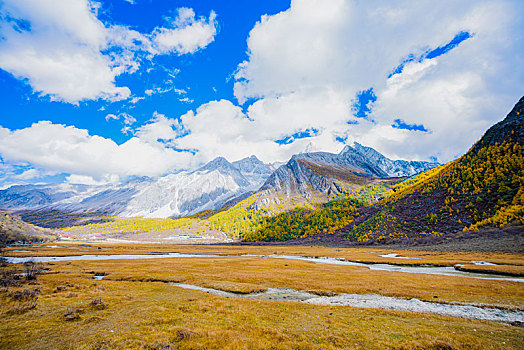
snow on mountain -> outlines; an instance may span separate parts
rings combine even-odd
[[[253,190],[258,189],[271,174],[274,169],[271,165],[266,164],[259,160],[256,156],[252,155],[252,156],[233,162],[232,165],[239,170],[242,174],[251,184]]]
[[[220,208],[226,203],[254,191],[271,188],[288,193],[294,191],[306,191],[311,188],[324,193],[336,193],[341,189],[336,186],[346,183],[365,182],[367,178],[382,178],[412,175],[438,165],[434,163],[397,160],[390,160],[371,148],[355,143],[353,147],[347,146],[338,154],[323,152],[302,153],[294,155],[287,164],[265,164],[254,155],[231,163],[222,157],[218,157],[196,170],[176,173],[157,178],[137,177],[120,184],[94,185],[74,185],[65,183],[59,184],[14,186],[0,192],[0,209],[56,209],[75,212],[82,211],[99,211],[111,215],[128,216],[140,216],[154,218],[191,215],[203,210]]]
[[[352,149],[364,156],[370,163],[378,167],[391,177],[398,177],[411,176],[425,171],[440,165],[439,163],[435,162],[418,161],[392,160],[387,158],[377,151],[370,147],[367,147],[355,142]],[[345,146],[344,150],[340,153],[348,152],[349,146]]]
[[[254,155],[233,163],[228,162],[224,157],[218,157],[195,171],[172,174],[154,179],[145,177],[135,178],[121,184],[96,186],[62,184],[14,186],[0,192],[0,208],[7,209],[58,209],[70,211],[100,211],[111,215],[128,216],[140,216],[152,218],[163,218],[171,216],[190,215],[206,209],[218,209],[227,202],[245,193],[258,189],[271,173],[270,167],[259,160]]]
[[[0,208],[5,209],[29,209],[47,206],[80,194],[86,192],[89,186],[83,185],[59,184],[52,184],[50,185],[18,185],[12,186],[4,190],[0,191]]]

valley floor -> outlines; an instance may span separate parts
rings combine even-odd
[[[429,251],[468,252],[501,252],[524,253],[524,226],[520,225],[512,225],[501,228],[491,228],[474,231],[450,233],[440,237],[433,236],[412,238],[411,240],[389,242],[388,244],[378,243],[373,241],[361,243],[359,245],[346,239],[347,232],[343,231],[338,231],[333,234],[321,234],[291,241],[274,243],[278,245],[316,245],[336,247],[351,247],[366,246],[375,248],[392,249],[424,250]]]
[[[516,253],[464,253],[366,248],[333,248],[316,246],[249,246],[121,244],[78,242],[57,242],[40,246],[7,248],[5,256],[64,257],[65,261],[41,263],[44,271],[36,280],[26,281],[23,275],[12,275],[23,271],[23,264],[10,264],[2,268],[4,286],[0,295],[0,349],[209,349],[218,348],[241,349],[330,349],[347,348],[370,349],[522,349],[524,345],[524,284],[522,278],[506,279],[487,274],[474,277],[378,270],[359,265],[352,266],[349,262],[379,263],[400,266],[440,266],[452,268],[456,264],[473,268],[492,269],[494,273],[508,272],[524,276],[524,255]],[[313,304],[317,300],[329,300],[334,294],[343,297],[356,294],[374,299],[385,297],[407,304],[474,308],[461,317],[441,315],[419,307],[416,312],[384,309],[387,305],[373,304],[372,308]],[[504,322],[473,319],[484,311],[499,315],[513,315]],[[163,254],[176,252],[185,255],[153,259],[128,259],[131,254]],[[66,260],[81,254],[96,259],[98,255],[121,255],[125,259],[103,260]],[[323,264],[321,259],[299,257],[333,257],[348,264]],[[9,276],[17,279],[18,286],[8,283]],[[265,256],[239,256],[252,253]]]

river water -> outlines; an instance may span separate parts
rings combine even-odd
[[[340,265],[364,267],[371,270],[400,272],[405,273],[416,273],[451,276],[463,277],[494,280],[504,280],[524,283],[524,278],[489,274],[474,273],[456,270],[452,267],[407,266],[379,263],[364,263],[349,261],[341,258],[325,257],[314,257],[287,255],[269,255],[251,254],[231,255],[209,254],[194,254],[168,253],[166,254],[145,254],[99,255],[85,255],[63,256],[37,257],[5,257],[9,263],[22,263],[30,261],[43,263],[67,261],[91,261],[114,260],[145,259],[180,258],[208,258],[255,257],[267,259],[279,259],[305,261],[312,262],[317,264]]]

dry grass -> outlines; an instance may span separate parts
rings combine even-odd
[[[11,349],[331,349],[345,348],[374,349],[524,349],[524,328],[499,323],[415,313],[345,307],[321,306],[295,302],[280,302],[223,298],[197,291],[181,289],[162,282],[183,282],[238,293],[248,293],[274,287],[287,287],[318,292],[377,293],[384,295],[435,301],[470,302],[520,309],[524,308],[524,289],[521,283],[445,276],[376,271],[362,267],[315,264],[310,262],[250,257],[232,257],[55,262],[42,265],[48,271],[35,281],[21,281],[20,285],[0,294],[0,348]],[[382,258],[377,255],[391,253],[387,250],[298,247],[169,246],[116,244],[95,244],[91,247],[78,247],[78,243],[58,243],[74,248],[31,248],[36,252],[28,255],[131,254],[162,252],[240,254],[246,253],[333,256],[353,260],[430,263],[450,265],[478,260],[522,265],[523,257],[517,254],[453,253],[394,251],[405,256],[422,258],[418,260]],[[13,295],[28,288],[39,290],[37,306],[20,313],[13,313]],[[105,275],[102,281],[93,281],[94,274]],[[9,265],[9,269],[24,269],[21,265]]]
[[[65,241],[50,244],[46,244],[42,247],[17,247],[5,249],[5,256],[62,256],[92,254],[135,254],[164,253],[173,252],[203,254],[215,253],[220,254],[245,254],[249,253],[262,254],[277,254],[339,257],[354,261],[360,261],[379,262],[397,264],[410,264],[417,265],[430,264],[446,266],[452,266],[458,263],[469,263],[473,261],[486,261],[499,264],[514,265],[524,265],[524,254],[510,253],[462,252],[446,252],[390,249],[360,248],[343,248],[312,246],[242,246],[220,245],[194,245],[156,244],[115,243],[97,242],[86,242],[78,241],[72,242]],[[415,258],[419,259],[408,259],[386,258],[378,256],[391,253],[398,253],[402,256]],[[48,248],[49,245],[57,245],[65,248]],[[15,250],[28,250],[32,253],[18,252]],[[90,247],[78,246],[87,243]]]
[[[463,271],[484,273],[503,274],[514,276],[524,276],[524,266],[520,265],[483,265],[465,264],[461,265],[459,269]]]
[[[249,283],[236,282],[226,281],[206,281],[204,282],[200,282],[199,284],[201,287],[210,288],[227,292],[235,293],[240,294],[248,294],[253,293],[264,292],[268,289],[257,284]]]
[[[384,295],[410,298],[414,297],[422,300],[479,303],[515,308],[524,308],[524,289],[521,282],[499,281],[460,277],[380,271],[374,271],[364,267],[317,264],[310,262],[275,259],[265,259],[253,257],[222,257],[220,258],[184,258],[137,260],[76,261],[47,264],[52,272],[61,272],[71,274],[108,274],[103,280],[179,282],[201,285],[229,291],[248,291],[273,287],[289,287],[302,290],[320,290],[341,293],[376,293]]]
[[[315,349],[358,348],[363,349],[410,348],[493,349],[519,349],[523,347],[524,329],[504,324],[414,313],[377,310],[362,310],[349,307],[320,306],[290,302],[285,303],[222,298],[197,291],[187,290],[156,282],[150,283],[115,281],[94,282],[83,275],[67,274],[43,275],[39,280],[41,295],[37,309],[18,315],[6,313],[5,295],[1,295],[0,312],[0,349],[143,349]],[[91,307],[92,301],[100,297],[108,305],[103,309]],[[58,286],[70,286],[64,290],[56,291]]]

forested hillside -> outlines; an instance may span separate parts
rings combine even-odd
[[[473,230],[488,226],[502,226],[512,223],[522,223],[524,216],[524,133],[523,126],[524,98],[522,98],[504,120],[490,128],[482,138],[462,157],[443,166],[428,171],[410,180],[396,185],[391,193],[380,203],[378,212],[359,225],[346,229],[349,239],[364,241],[371,239],[380,240],[395,238],[407,238],[417,235],[443,235],[461,230]]]

